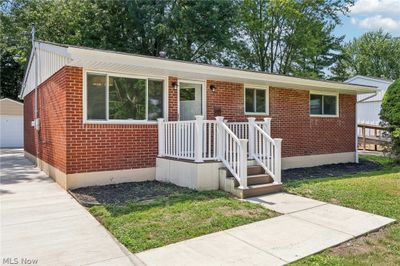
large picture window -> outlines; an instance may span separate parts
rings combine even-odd
[[[310,114],[312,115],[329,116],[337,116],[338,114],[338,99],[337,95],[331,95],[315,94],[311,93],[310,96]]]
[[[111,75],[91,73],[87,73],[86,80],[86,100],[87,120],[103,120],[107,121],[120,120],[136,120],[140,121],[151,120],[155,120],[164,116],[164,81],[155,79],[139,78],[123,77]]]
[[[248,113],[260,113],[264,114],[268,113],[267,106],[268,95],[267,94],[268,90],[266,89],[249,88],[245,88],[245,112]]]

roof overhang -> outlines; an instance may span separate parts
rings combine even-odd
[[[44,42],[40,42],[40,49],[48,50],[63,57],[69,59],[67,65],[83,67],[88,70],[109,72],[125,74],[131,74],[153,76],[175,76],[181,79],[200,80],[214,80],[250,84],[292,89],[313,90],[353,94],[372,93],[376,91],[376,87],[357,85],[328,81],[309,79],[251,71],[237,69],[175,60],[110,51],[73,46],[55,44]]]

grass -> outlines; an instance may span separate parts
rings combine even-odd
[[[92,207],[89,210],[114,236],[132,252],[139,252],[147,249],[154,248],[203,235],[254,222],[276,216],[277,214],[257,204],[237,200],[227,193],[218,191],[208,192],[198,192],[187,190],[186,191],[166,196],[159,197],[153,200],[147,201],[135,201],[119,204],[104,204]]]
[[[388,158],[375,156],[361,156],[362,159],[375,161],[383,166],[379,171],[364,172],[353,175],[338,177],[323,177],[304,180],[291,181],[285,184],[284,188],[288,192],[368,212],[389,217],[400,220],[400,165],[397,165]],[[400,265],[400,225],[397,221],[396,223],[388,226],[381,230],[356,239],[294,263],[292,265]]]

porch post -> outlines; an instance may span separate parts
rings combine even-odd
[[[240,184],[239,188],[242,189],[247,189],[247,148],[248,140],[244,139],[240,139],[240,145],[242,148],[240,152],[239,159],[239,164],[240,170],[239,174]]]
[[[157,119],[158,123],[158,155],[159,157],[163,157],[165,154],[165,135],[164,124],[164,120],[163,118],[159,118]]]
[[[215,118],[217,122],[217,137],[216,141],[217,151],[217,158],[218,160],[222,160],[224,151],[223,149],[224,145],[224,133],[222,127],[221,129],[221,124],[224,123],[224,117],[220,116],[215,117]]]
[[[271,135],[271,119],[273,118],[266,117],[265,119],[264,117],[263,129],[270,137]]]
[[[281,156],[282,152],[281,151],[282,143],[282,139],[280,138],[276,138],[274,139],[275,145],[275,152],[274,156],[275,162],[275,176],[274,183],[281,183],[281,160],[282,160]]]
[[[248,120],[249,125],[248,126],[248,141],[249,151],[248,149],[249,154],[249,158],[253,159],[254,157],[255,139],[255,132],[254,128],[255,124],[255,118],[253,117],[249,117]]]
[[[194,142],[194,156],[195,162],[203,162],[203,153],[202,149],[203,145],[203,118],[205,118],[201,115],[196,115],[195,118],[195,123]]]

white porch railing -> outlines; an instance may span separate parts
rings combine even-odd
[[[248,118],[248,122],[224,122],[223,117],[216,117],[216,120],[203,120],[203,116],[196,116],[196,120],[190,121],[170,121],[166,122],[163,118],[158,120],[158,127],[159,157],[166,157],[191,160],[198,162],[202,162],[206,160],[221,160],[227,168],[238,181],[241,188],[247,188],[247,158],[254,159],[274,180],[277,184],[281,182],[281,139],[272,139],[270,136],[270,118],[265,118],[264,121],[256,122],[254,118]]]
[[[281,183],[281,147],[282,139],[278,138],[272,139],[270,136],[271,129],[270,128],[270,124],[271,118],[265,118],[261,128],[255,121],[255,118],[248,118],[249,122],[249,145],[251,149],[249,153],[249,157],[254,159],[261,166],[262,166],[266,173],[270,175],[273,179],[275,183]]]
[[[248,139],[239,139],[233,132],[224,122],[222,117],[216,117],[218,129],[217,133],[218,153],[218,158],[223,162],[225,166],[232,174],[238,181],[240,185],[239,187],[243,189],[247,188],[247,147]]]

